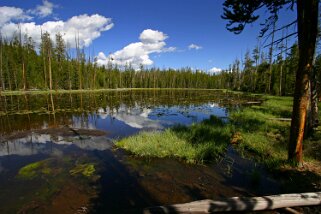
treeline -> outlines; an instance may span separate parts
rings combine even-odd
[[[251,92],[256,92],[277,95],[292,95],[294,91],[295,77],[298,64],[298,46],[295,44],[287,50],[282,49],[278,55],[273,57],[270,49],[269,57],[257,47],[252,52],[247,51],[243,59],[240,60],[236,59],[228,69],[216,74],[211,74],[200,70],[194,71],[190,68],[173,69],[145,68],[142,65],[139,70],[136,70],[129,65],[121,68],[112,64],[112,60],[107,66],[99,66],[93,56],[86,56],[85,51],[79,47],[79,42],[76,38],[76,48],[72,49],[67,47],[62,37],[59,33],[52,38],[48,33],[42,33],[40,46],[38,48],[32,38],[27,35],[14,37],[10,41],[0,37],[0,90],[45,90],[49,89],[56,90],[62,89],[69,90],[86,89],[131,88],[196,88],[219,89],[227,89]],[[321,55],[317,55],[314,68],[317,74],[321,73]],[[316,75],[321,83],[321,75]]]
[[[247,51],[242,62],[240,60],[236,59],[232,65],[230,65],[229,69],[222,71],[218,76],[217,87],[220,88],[250,92],[262,93],[285,96],[286,95],[293,95],[294,91],[296,74],[298,67],[298,61],[299,57],[298,46],[295,42],[289,49],[289,51],[283,51],[279,52],[273,61],[263,53],[262,54],[257,46],[252,52]],[[321,71],[321,53],[316,57],[314,69],[314,77],[318,85],[318,90],[320,93]]]
[[[77,40],[76,49],[71,49],[66,46],[61,34],[57,34],[53,40],[48,33],[42,33],[40,47],[36,47],[35,43],[32,38],[27,35],[23,36],[16,36],[11,40],[0,39],[0,90],[20,90],[51,89],[53,90],[64,89],[68,90],[73,89],[132,88],[214,88],[217,86],[216,82],[217,76],[200,71],[194,71],[190,68],[183,68],[178,70],[170,69],[162,69],[155,68],[145,69],[142,65],[138,72],[129,65],[121,68],[110,63],[106,66],[98,66],[93,56],[86,56],[84,49],[79,48],[79,43]]]
[[[241,64],[240,60],[236,59],[229,69],[224,71],[220,74],[221,78],[219,85],[220,88],[228,88],[234,90],[239,90],[249,92],[267,93],[277,95],[285,95],[294,94],[295,74],[297,70],[298,62],[298,47],[295,43],[290,49],[289,53],[285,54],[280,54],[276,57],[275,61],[271,63],[264,53],[260,53],[258,46],[252,52],[247,51]]]

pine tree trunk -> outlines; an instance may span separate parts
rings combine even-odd
[[[94,64],[94,71],[93,82],[92,89],[96,89],[96,67]]]
[[[282,85],[283,71],[283,60],[281,63],[280,73],[279,88],[279,96],[282,96]]]
[[[294,163],[301,165],[303,161],[302,152],[302,143],[304,135],[307,113],[307,109],[309,101],[309,83],[313,60],[315,51],[315,47],[318,25],[318,0],[298,0],[297,3],[298,31],[299,55],[299,61],[298,70],[296,74],[295,92],[294,94],[292,118],[290,134],[289,148],[288,153],[288,159]]]
[[[271,46],[269,52],[269,68],[268,79],[268,83],[266,93],[271,93],[272,77],[273,60],[273,51],[274,39],[275,33],[276,21],[274,21],[273,26],[272,33],[272,37]]]
[[[310,102],[311,100],[310,107],[310,121],[308,121],[308,126],[309,132],[312,132],[314,128],[315,128],[319,125],[318,110],[318,97],[317,88],[316,71],[314,67],[312,70],[310,84],[311,82]]]
[[[4,76],[3,73],[3,58],[2,54],[3,52],[2,37],[0,33],[0,78],[1,90],[5,90]]]
[[[81,65],[78,59],[78,69],[79,83],[79,90],[83,89],[82,88],[82,78]]]
[[[26,75],[25,68],[25,64],[24,59],[22,63],[22,68],[23,82],[23,90],[26,90],[27,89],[26,84]]]
[[[43,66],[44,80],[44,86],[47,90],[47,72],[46,69],[47,71],[46,66],[46,57],[47,56],[43,55]]]
[[[51,52],[49,49],[48,58],[48,65],[49,79],[49,89],[52,90],[52,75],[51,60]]]

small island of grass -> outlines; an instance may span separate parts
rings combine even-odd
[[[219,157],[225,150],[230,137],[230,127],[223,124],[221,120],[213,116],[211,116],[208,120],[204,120],[202,123],[194,124],[189,127],[179,125],[161,132],[156,131],[152,132],[142,132],[138,134],[124,139],[116,143],[116,145],[129,151],[136,155],[144,157],[158,157],[162,158],[167,157],[173,157],[187,162],[188,163],[202,163]]]

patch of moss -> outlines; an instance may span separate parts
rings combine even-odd
[[[53,168],[52,169],[53,165],[52,159],[48,159],[40,161],[31,163],[21,168],[18,173],[18,178],[29,179],[33,179],[39,176],[44,175],[49,175],[56,174],[58,170]]]
[[[86,163],[88,164],[81,164],[77,165],[72,169],[69,171],[71,175],[75,175],[80,174],[84,175],[85,177],[89,177],[93,176],[96,170],[95,171],[95,167],[94,164],[90,163]]]
[[[52,170],[50,168],[46,167],[42,169],[41,172],[42,173],[48,175],[52,173]]]
[[[44,163],[43,161],[39,161],[27,165],[21,168],[18,173],[18,177],[28,179],[32,179],[36,177],[38,173],[38,171]]]

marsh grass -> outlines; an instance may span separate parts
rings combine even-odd
[[[220,154],[224,152],[228,144],[230,137],[230,127],[223,124],[223,122],[212,115],[211,118],[198,124],[194,124],[188,127],[179,125],[161,132],[142,132],[136,135],[123,139],[115,144],[118,146],[138,156],[147,157],[157,157],[161,158],[168,157],[177,158],[188,163],[204,163],[204,162],[219,158]]]
[[[289,134],[290,125],[290,121],[277,120],[280,118],[290,118],[292,109],[292,98],[288,97],[284,97],[264,96],[265,101],[260,105],[255,105],[243,109],[239,111],[232,112],[230,115],[230,125],[232,125],[234,130],[240,132],[242,137],[242,143],[239,144],[238,150],[247,153],[256,160],[263,163],[270,168],[278,168],[285,164],[287,159],[287,142]]]
[[[290,124],[290,120],[278,120],[281,118],[290,118],[292,110],[292,98],[288,97],[263,96],[264,102],[260,105],[254,105],[230,112],[229,122],[225,123],[215,116],[198,124],[194,124],[190,127],[184,126],[178,126],[168,129],[163,132],[142,132],[137,135],[124,139],[116,143],[116,145],[129,151],[138,156],[157,157],[172,157],[181,159],[189,163],[201,163],[219,158],[231,141],[233,134],[238,133],[240,139],[238,144],[235,148],[246,157],[254,159],[272,169],[279,169],[283,166],[288,165],[287,160],[287,152]],[[311,137],[304,141],[304,156],[306,161],[321,161],[319,150],[320,150],[321,130],[319,130]]]

